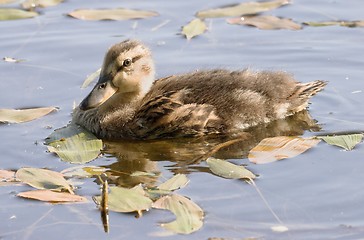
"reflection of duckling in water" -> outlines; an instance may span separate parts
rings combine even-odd
[[[109,155],[116,157],[118,161],[104,167],[109,168],[109,183],[114,183],[121,186],[128,187],[132,187],[140,183],[144,184],[151,187],[157,185],[160,170],[158,168],[158,161],[167,161],[166,168],[175,173],[182,173],[187,174],[193,171],[206,171],[206,168],[195,165],[199,160],[204,159],[220,144],[234,141],[235,137],[228,136],[214,137],[204,136],[206,137],[192,138],[164,139],[143,141],[133,140],[103,141],[105,145],[103,152]],[[302,135],[306,129],[315,131],[320,129],[313,119],[311,119],[306,109],[296,114],[283,119],[277,120],[265,125],[251,128],[247,131],[247,137],[241,140],[240,136],[236,142],[218,150],[213,156],[218,158],[227,159],[237,159],[246,158],[251,148],[255,146],[262,140],[269,137],[282,136],[293,136]],[[149,174],[131,174],[140,172]]]
[[[154,65],[149,49],[139,42],[132,40],[127,40],[111,47],[106,55],[98,83],[75,111],[73,118],[74,122],[86,128],[101,138],[112,139],[147,139],[198,136],[209,134],[224,134],[231,133],[292,115],[306,108],[310,97],[323,89],[326,83],[322,81],[303,83],[296,82],[291,76],[282,72],[252,72],[248,70],[238,71],[217,70],[199,71],[182,75],[171,76],[157,80],[151,86],[147,85],[154,80]]]

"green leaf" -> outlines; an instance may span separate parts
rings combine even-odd
[[[108,195],[108,204],[109,210],[117,212],[132,212],[146,210],[150,208],[152,204],[152,200],[146,196],[146,194],[140,184],[135,187],[130,189],[119,187],[114,186],[109,188],[110,192]],[[101,202],[101,196],[96,196],[95,199],[99,202]]]
[[[76,10],[68,14],[70,16],[78,19],[85,20],[121,20],[138,19],[142,19],[151,17],[158,16],[158,12],[128,9],[122,8],[118,8],[116,9],[84,9]]]
[[[61,173],[60,173],[45,169],[31,168],[20,168],[16,173],[16,178],[20,181],[38,189],[45,189],[58,191],[62,191],[66,190],[73,194],[72,187],[66,180]]]
[[[28,9],[32,9],[36,7],[40,7],[43,8],[48,7],[55,6],[63,2],[63,0],[26,0],[21,4],[23,8]]]
[[[197,12],[196,16],[200,18],[211,18],[226,17],[230,17],[246,15],[251,15],[271,10],[280,7],[284,5],[290,4],[290,0],[272,0],[274,1],[258,2],[247,2],[243,3],[233,6],[226,7],[213,9],[202,11]]]
[[[99,68],[99,69],[88,76],[84,81],[81,87],[83,89],[87,87],[92,82],[97,78],[99,77],[101,70],[101,68]]]
[[[206,160],[206,161],[211,171],[215,174],[222,177],[230,179],[254,179],[255,175],[244,167],[233,164],[227,161],[211,157]]]
[[[363,134],[351,134],[347,135],[329,136],[319,136],[316,138],[324,140],[326,143],[344,148],[346,150],[352,150],[355,146],[361,142],[363,138]]]
[[[182,35],[183,33],[186,37],[188,41],[189,40],[196,36],[197,36],[203,33],[207,30],[207,26],[206,26],[205,22],[199,19],[194,19],[185,26],[182,29]]]
[[[312,138],[291,137],[287,136],[278,136],[280,137],[267,138],[262,140],[257,146],[250,150],[248,157],[251,162],[258,164],[270,163],[271,162],[287,158],[291,158],[296,156],[304,152],[318,144],[320,140]]]
[[[314,27],[334,26],[352,27],[364,27],[364,20],[359,20],[361,21],[331,21],[313,22],[304,22],[303,24]]]
[[[9,20],[23,19],[36,17],[36,16],[40,15],[36,12],[26,11],[18,9],[10,8],[0,8],[0,21]]]
[[[294,30],[298,30],[303,29],[301,25],[294,22],[290,19],[284,18],[280,18],[273,16],[264,15],[264,16],[243,17],[239,18],[228,19],[227,22],[230,24],[245,25],[254,26],[260,29],[265,30],[272,30],[283,29]]]
[[[158,189],[162,190],[173,191],[182,188],[187,185],[189,181],[185,174],[178,174],[174,176],[158,186]]]
[[[89,162],[93,160],[98,157],[103,146],[102,141],[98,139],[92,134],[84,129],[76,125],[71,124],[66,127],[57,130],[48,137],[45,144],[48,144],[48,150],[57,154],[62,160],[67,162],[80,164]]]
[[[19,197],[27,198],[32,199],[38,200],[46,202],[56,203],[60,203],[81,202],[88,202],[86,198],[84,197],[73,194],[62,192],[56,192],[49,190],[34,190],[32,191],[22,192],[16,195]]]
[[[198,230],[203,226],[203,219],[204,215],[203,211],[197,204],[190,200],[185,197],[175,194],[171,195],[165,196],[153,203],[152,207],[159,209],[165,209],[170,211],[176,216],[176,220],[168,223],[161,224],[161,226],[176,233],[185,234],[189,234]]]
[[[23,109],[20,110],[16,109],[0,109],[0,122],[16,123],[20,123],[30,121],[39,118],[48,114],[51,112],[56,110],[58,108],[52,107],[45,107],[43,108]],[[1,17],[1,12],[0,15]]]

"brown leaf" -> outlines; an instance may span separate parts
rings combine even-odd
[[[13,171],[5,170],[1,170],[0,168],[0,181],[10,181],[15,180],[15,172]]]
[[[34,190],[32,191],[22,192],[16,195],[20,197],[33,199],[47,202],[56,203],[78,202],[88,202],[86,198],[84,197],[68,193],[62,192],[56,192],[49,190]]]
[[[114,9],[84,9],[76,10],[68,14],[70,16],[78,19],[85,20],[119,20],[140,19],[147,18],[151,17],[158,16],[158,12],[149,11],[137,10],[121,8],[118,8]]]
[[[278,136],[280,137],[267,138],[262,140],[257,146],[250,150],[248,157],[250,161],[257,164],[261,164],[268,163],[282,159],[294,157],[302,153],[316,145],[320,142],[320,140],[312,138],[291,137],[285,136]]]
[[[284,5],[290,4],[290,0],[272,0],[274,1],[258,2],[247,2],[232,6],[213,9],[206,10],[197,12],[196,16],[200,18],[209,18],[226,17],[230,17],[248,15],[256,14],[274,9]]]
[[[245,25],[254,26],[260,29],[265,30],[272,30],[283,29],[294,30],[298,30],[303,29],[301,25],[294,22],[290,19],[284,18],[280,18],[273,16],[269,16],[263,15],[265,16],[261,16],[245,17],[228,19],[227,22],[230,24]]]

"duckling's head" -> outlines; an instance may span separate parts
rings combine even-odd
[[[150,50],[140,42],[133,40],[126,40],[111,47],[106,54],[98,82],[88,96],[81,102],[80,107],[81,110],[85,110],[97,107],[110,99],[122,98],[127,94],[138,96],[145,95],[154,79],[155,71],[154,64],[152,59]]]

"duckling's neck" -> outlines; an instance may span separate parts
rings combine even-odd
[[[125,127],[127,122],[131,120],[135,112],[136,106],[137,104],[143,96],[140,92],[130,92],[126,93],[118,93],[113,96],[101,105],[95,108],[89,110],[83,111],[78,108],[74,111],[73,117],[73,121],[89,130],[96,135],[101,138],[117,138],[126,137],[130,134],[128,129]],[[120,132],[120,129],[125,129],[125,132]]]

